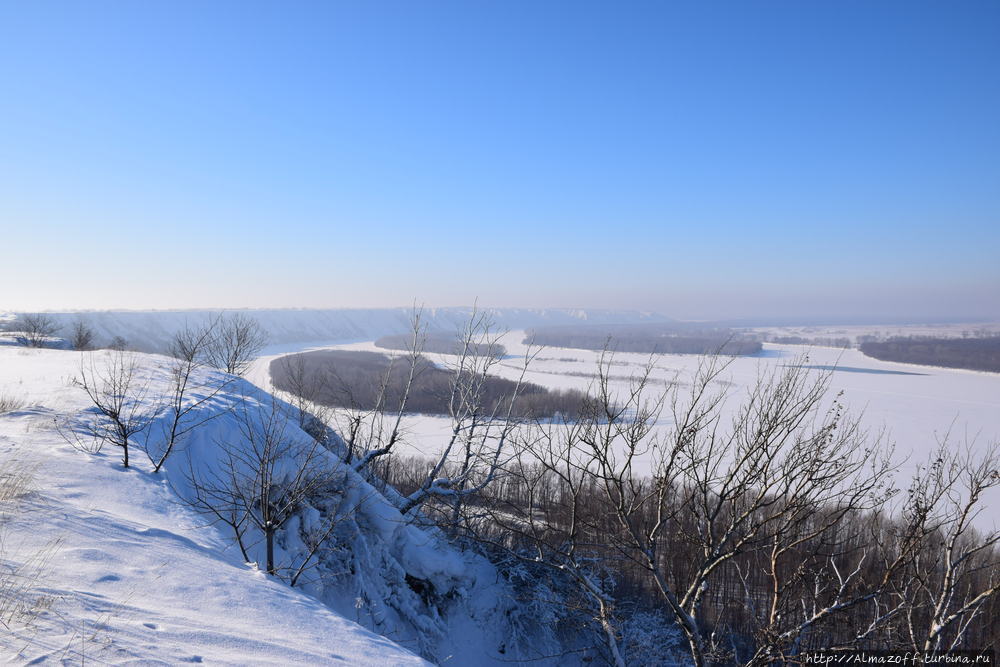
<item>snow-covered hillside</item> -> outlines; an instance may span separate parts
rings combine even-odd
[[[0,473],[30,476],[26,495],[3,503],[2,582],[20,582],[19,610],[5,609],[11,632],[0,633],[0,655],[16,662],[182,663],[245,664],[419,664],[422,656],[456,664],[489,664],[514,657],[505,642],[507,602],[495,572],[484,559],[454,549],[431,533],[407,524],[392,504],[324,449],[323,456],[340,477],[334,495],[341,515],[335,528],[335,547],[318,553],[295,588],[263,572],[263,543],[248,538],[250,565],[236,548],[231,535],[179,499],[190,496],[190,469],[206,475],[220,463],[220,442],[239,442],[239,426],[233,412],[226,412],[191,435],[157,475],[145,455],[134,450],[128,470],[121,466],[121,450],[110,445],[94,455],[70,444],[94,410],[82,389],[74,383],[83,357],[99,362],[111,352],[84,353],[0,347],[0,395],[15,398],[14,409],[0,415]],[[323,508],[306,503],[277,538],[277,560],[282,566],[301,562],[305,525],[321,516]],[[205,405],[209,411],[238,403],[269,407],[272,397],[240,379]],[[149,382],[148,403],[166,389],[165,357],[137,354],[142,382]],[[162,414],[148,431],[154,438],[163,422]],[[200,381],[206,387],[214,378],[206,374]],[[293,436],[308,438],[292,424]]]

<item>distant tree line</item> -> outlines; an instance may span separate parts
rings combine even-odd
[[[849,348],[852,346],[851,339],[847,337],[813,337],[791,336],[768,336],[765,340],[777,344],[804,345],[843,348]]]
[[[93,329],[84,319],[78,319],[64,329],[49,315],[42,313],[28,313],[2,326],[0,330],[11,332],[17,344],[35,348],[56,348],[63,349],[67,347],[74,350],[83,351],[99,349],[126,350],[129,344],[122,336],[116,336],[100,344]]]
[[[413,362],[411,381],[411,359],[400,360],[375,352],[336,350],[320,350],[282,357],[272,362],[270,370],[273,384],[277,388],[323,406],[367,410],[378,409],[384,412],[396,412],[404,405],[406,412],[439,415],[448,415],[454,381],[453,372],[439,367],[419,354]],[[513,417],[544,419],[558,416],[572,418],[580,413],[587,398],[585,393],[574,390],[551,390],[536,384],[521,382],[518,391],[518,398]],[[483,380],[479,398],[485,415],[492,414],[515,389],[517,382],[492,375]]]
[[[860,348],[864,354],[880,360],[995,372],[1000,372],[1000,336],[980,338],[941,338],[919,337],[896,337],[883,341],[866,341],[861,343]]]
[[[701,330],[674,324],[642,324],[638,325],[597,325],[541,327],[528,331],[525,340],[539,346],[597,350],[611,349],[617,352],[672,354],[720,354],[728,356],[751,355],[761,351],[762,346],[760,342],[727,329],[709,329]]]
[[[465,346],[470,346],[468,352],[476,356],[485,356],[489,355],[499,359],[506,355],[506,350],[502,345],[496,344],[488,345],[465,341],[458,336],[445,333],[429,333],[422,339],[422,351],[426,353],[447,354],[455,355],[462,353]],[[397,334],[384,336],[374,341],[375,346],[386,349],[408,351],[412,346],[412,334]]]

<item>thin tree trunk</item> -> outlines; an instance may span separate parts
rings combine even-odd
[[[275,575],[274,556],[274,529],[270,528],[265,530],[266,538],[266,546],[267,570],[268,574]]]

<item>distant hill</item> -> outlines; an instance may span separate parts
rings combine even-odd
[[[411,308],[385,308],[379,309],[255,309],[239,311],[255,317],[267,332],[270,344],[275,345],[311,342],[339,342],[371,340],[388,335],[406,333],[410,327]],[[95,331],[100,341],[108,341],[117,336],[123,337],[133,349],[152,352],[165,350],[172,334],[186,325],[203,323],[219,310],[171,310],[167,311],[103,311],[46,313],[66,331],[79,319],[86,321]],[[500,329],[520,329],[547,325],[670,322],[670,318],[659,314],[641,311],[496,308],[483,310],[491,314]],[[428,308],[423,311],[423,318],[428,330],[446,332],[455,330],[469,318],[473,309],[465,307]],[[16,319],[27,313],[16,312],[6,314],[6,326],[16,326]]]

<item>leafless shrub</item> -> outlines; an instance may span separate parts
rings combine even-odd
[[[120,335],[116,335],[111,340],[106,348],[114,351],[123,352],[129,349],[129,344],[127,340]]]
[[[0,415],[20,409],[24,407],[25,403],[21,397],[6,393],[7,392],[0,392]]]
[[[463,507],[467,498],[473,497],[491,484],[502,472],[502,466],[512,456],[511,439],[521,425],[515,414],[528,369],[538,350],[528,347],[519,376],[506,395],[496,400],[487,400],[488,381],[491,370],[503,357],[495,353],[505,332],[497,330],[491,317],[486,313],[474,311],[458,336],[462,344],[451,364],[452,381],[447,402],[451,425],[448,439],[437,460],[427,473],[419,488],[405,498],[400,508],[404,515],[413,513],[431,498],[446,501],[450,508],[450,518],[444,526],[454,533],[463,518]]]
[[[184,497],[194,509],[211,517],[229,527],[244,558],[249,561],[253,535],[262,534],[265,544],[266,571],[272,575],[286,573],[291,584],[295,584],[336,525],[336,512],[328,513],[325,520],[312,527],[303,541],[307,548],[299,563],[281,566],[275,560],[275,536],[313,496],[332,491],[343,476],[335,473],[328,452],[314,439],[304,436],[289,420],[289,416],[278,401],[268,400],[262,403],[245,397],[235,412],[239,426],[238,433],[218,441],[220,456],[217,467],[188,465],[187,480],[191,492]]]
[[[129,467],[130,446],[134,444],[136,437],[146,432],[158,412],[158,408],[146,400],[149,392],[149,381],[141,377],[140,366],[134,354],[118,350],[87,355],[81,362],[81,368],[77,383],[87,394],[96,412],[90,420],[84,423],[83,428],[86,440],[75,439],[78,446],[86,451],[98,452],[106,442],[122,449],[124,467]]]
[[[174,335],[169,351],[172,358],[168,366],[170,380],[169,391],[164,401],[164,408],[167,414],[160,439],[147,438],[144,449],[154,467],[152,472],[158,472],[178,445],[188,434],[210,421],[226,413],[224,409],[206,410],[215,398],[232,383],[233,377],[213,378],[207,381],[199,381],[199,372],[204,366],[205,353],[212,341],[213,331],[209,326],[199,329],[186,326]]]
[[[903,526],[896,539],[911,543],[914,556],[906,564],[905,574],[897,584],[897,594],[905,603],[905,632],[907,648],[919,652],[940,652],[970,647],[970,637],[979,639],[971,647],[988,648],[998,638],[982,631],[984,627],[996,632],[998,617],[997,600],[1000,590],[1000,531],[981,532],[974,527],[975,518],[983,512],[982,495],[988,490],[1000,486],[1000,451],[997,443],[989,443],[974,455],[973,444],[957,445],[945,437],[927,462],[918,469],[909,488],[902,514]]]
[[[69,341],[74,350],[85,351],[93,349],[95,341],[95,331],[83,319],[77,319],[71,327]]]
[[[234,375],[244,375],[267,341],[267,335],[256,319],[241,313],[230,315],[222,315],[215,319],[211,325],[213,336],[205,351],[208,362],[212,365]]]
[[[23,315],[20,319],[20,323],[26,344],[30,347],[40,348],[45,346],[49,341],[58,331],[59,327],[51,316],[39,313]]]

